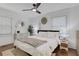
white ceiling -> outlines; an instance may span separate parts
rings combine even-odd
[[[22,10],[25,9],[29,9],[33,7],[32,4],[33,3],[0,3],[0,7],[2,7],[6,9],[11,10],[16,12],[27,16],[28,17],[33,17],[41,15],[37,13],[36,12],[30,11],[23,12]],[[72,3],[74,4],[70,3],[69,4],[67,3],[41,3],[41,4],[38,9],[39,10],[43,13],[41,14],[45,14],[49,12],[53,12],[59,10],[67,8],[70,8],[74,6],[78,6],[79,4],[75,3],[76,4]]]

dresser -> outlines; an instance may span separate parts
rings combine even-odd
[[[79,56],[79,31],[77,31],[76,34],[76,40],[77,38],[76,43],[77,53]]]

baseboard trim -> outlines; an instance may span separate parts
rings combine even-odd
[[[0,46],[1,47],[5,47],[11,45],[13,45],[13,43],[9,43],[11,44],[8,44]]]

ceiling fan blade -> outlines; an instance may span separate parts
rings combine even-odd
[[[39,7],[41,3],[37,3],[36,5],[37,9]]]
[[[37,10],[36,12],[40,14],[41,14],[41,12]]]
[[[24,9],[21,11],[29,11],[33,9],[31,9]]]
[[[33,4],[34,8],[38,8],[39,7],[41,3],[35,3],[37,4]]]

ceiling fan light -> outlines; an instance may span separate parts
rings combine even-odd
[[[36,9],[31,10],[34,11],[36,11]]]

